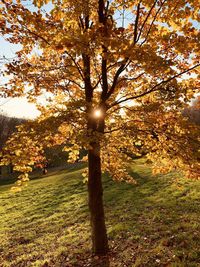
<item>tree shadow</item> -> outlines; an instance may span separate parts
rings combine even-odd
[[[127,266],[134,266],[135,262],[143,266],[155,267],[160,260],[163,265],[176,260],[179,264],[196,264],[199,254],[198,250],[199,238],[199,220],[200,216],[199,201],[200,197],[198,189],[200,185],[193,181],[179,180],[178,185],[176,181],[179,177],[174,174],[163,175],[151,177],[149,169],[142,166],[139,169],[138,165],[131,173],[138,183],[134,185],[113,182],[108,176],[104,176],[104,198],[106,219],[111,253],[108,257],[91,256],[90,233],[86,186],[82,182],[80,172],[67,173],[56,177],[55,181],[51,178],[42,180],[44,185],[39,187],[37,182],[33,183],[34,189],[23,193],[16,198],[20,211],[21,216],[11,228],[12,232],[7,238],[9,248],[20,253],[25,252],[19,251],[20,247],[32,246],[31,250],[35,249],[36,243],[39,248],[36,253],[39,260],[46,257],[46,248],[52,252],[50,267],[55,266],[54,262],[65,262],[65,254],[71,266],[78,267],[88,266],[92,267]],[[36,261],[33,256],[32,262]],[[28,209],[23,207],[28,205]],[[176,258],[172,258],[174,254]]]
[[[94,256],[92,259],[91,263],[91,267],[110,267],[110,263],[109,256],[98,256],[100,257]]]

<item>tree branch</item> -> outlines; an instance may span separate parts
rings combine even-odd
[[[84,76],[85,90],[86,100],[87,102],[91,102],[93,95],[93,89],[91,83],[91,76],[90,78],[91,73],[90,58],[88,55],[83,54],[82,57],[83,57],[84,71]]]
[[[114,77],[112,85],[109,91],[106,96],[105,100],[107,100],[113,93],[117,84],[118,79],[120,75],[124,70],[126,66],[126,62],[124,63],[122,63],[122,64],[117,71]]]
[[[81,67],[80,66],[76,61],[71,54],[68,54],[70,53],[66,51],[63,53],[66,53],[71,59],[75,65],[80,75],[84,82],[84,78]]]
[[[140,31],[138,35],[138,37],[136,41],[139,41],[139,39],[141,35],[143,29],[148,19],[151,14],[151,13],[155,6],[158,0],[155,0],[154,3],[150,9],[141,27]]]
[[[104,24],[105,20],[105,13],[104,15],[105,9],[104,0],[99,0],[98,3],[98,8],[99,22]]]
[[[103,88],[101,98],[101,99],[103,102],[106,98],[108,90],[108,85],[107,70],[107,60],[106,58],[102,58],[102,64],[101,68]],[[104,45],[103,48],[103,56],[105,55],[106,57],[107,49]]]
[[[38,34],[30,30],[26,27],[25,28],[28,32],[29,33],[35,36],[39,39],[43,40],[46,44],[51,45],[48,41],[49,40],[47,40],[42,36],[41,36]]]
[[[134,96],[130,97],[127,98],[120,101],[115,102],[111,105],[108,107],[110,108],[116,105],[118,105],[129,100],[131,100],[139,98],[144,96],[159,89],[158,87],[171,81],[176,78],[177,78],[182,75],[200,66],[200,63],[196,65],[175,75],[174,76],[169,78],[166,80],[164,80],[157,84],[147,91],[144,92],[139,95]]]
[[[146,42],[149,35],[152,27],[157,17],[157,16],[159,13],[161,9],[166,1],[167,0],[164,0],[161,4],[154,17],[151,23],[146,36],[145,38],[140,45],[141,46]],[[139,39],[138,40],[139,42]]]
[[[136,44],[137,40],[138,25],[139,18],[140,12],[140,6],[141,0],[137,6],[137,12],[135,21],[134,34],[134,44]]]
[[[127,76],[127,78],[123,78],[117,81],[119,82],[116,84],[118,84],[123,81],[135,81],[136,80],[145,74],[145,72],[142,73],[137,76],[132,78],[128,78]]]

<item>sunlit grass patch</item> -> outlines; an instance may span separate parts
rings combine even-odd
[[[131,185],[113,182],[108,176],[104,176],[104,192],[106,219],[110,246],[110,266],[150,266],[198,266],[200,255],[199,249],[200,245],[200,182],[181,178],[180,174],[170,174],[153,177],[149,168],[142,159],[137,161],[130,165],[130,171],[137,181],[137,185]],[[87,186],[82,182],[81,169],[74,169],[70,171],[61,171],[40,179],[32,180],[24,191],[14,195],[9,192],[10,185],[0,185],[0,236],[1,240],[0,247],[0,266],[91,266],[96,266],[90,253],[91,248],[89,218],[87,202]]]

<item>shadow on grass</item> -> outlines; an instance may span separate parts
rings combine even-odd
[[[55,175],[40,180],[33,180],[28,189],[14,197],[13,201],[2,199],[7,207],[7,215],[5,211],[2,225],[7,227],[2,245],[3,260],[12,262],[11,266],[26,266],[22,264],[33,263],[33,266],[71,266],[75,267],[96,266],[129,266],[151,267],[158,266],[197,266],[200,256],[199,250],[200,238],[200,183],[196,181],[190,181],[180,178],[178,174],[171,174],[153,177],[150,172],[149,168],[139,162],[131,166],[130,172],[137,181],[136,185],[113,182],[108,176],[104,176],[104,189],[105,209],[110,247],[111,251],[108,258],[96,258],[91,256],[90,250],[91,246],[90,239],[90,233],[86,186],[82,183],[81,171],[76,169],[69,172],[62,171]]]
[[[35,170],[31,173],[30,174],[30,180],[35,180],[49,177],[53,175],[59,175],[62,173],[66,173],[70,172],[72,173],[79,170],[84,169],[82,168],[86,167],[86,164],[81,162],[82,163],[68,164],[65,166],[55,167],[49,168],[47,174],[43,175],[42,170],[43,169],[39,169]],[[10,185],[14,184],[17,180],[17,178],[20,173],[14,172],[14,173],[9,175],[4,178],[0,178],[0,186],[6,185]]]
[[[197,266],[200,256],[199,248],[200,240],[200,192],[199,194],[200,184],[198,181],[190,181],[180,178],[180,174],[172,174],[156,176],[150,175],[150,171],[145,168],[136,166],[136,172],[132,171],[132,175],[137,181],[137,185],[132,186],[125,184],[115,184],[107,178],[110,188],[105,186],[105,198],[108,227],[108,231],[112,246],[113,251],[117,250],[121,258],[125,258],[126,266]]]

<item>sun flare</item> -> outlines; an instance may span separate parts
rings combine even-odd
[[[94,117],[99,118],[102,116],[102,111],[100,109],[96,109],[94,112]]]

